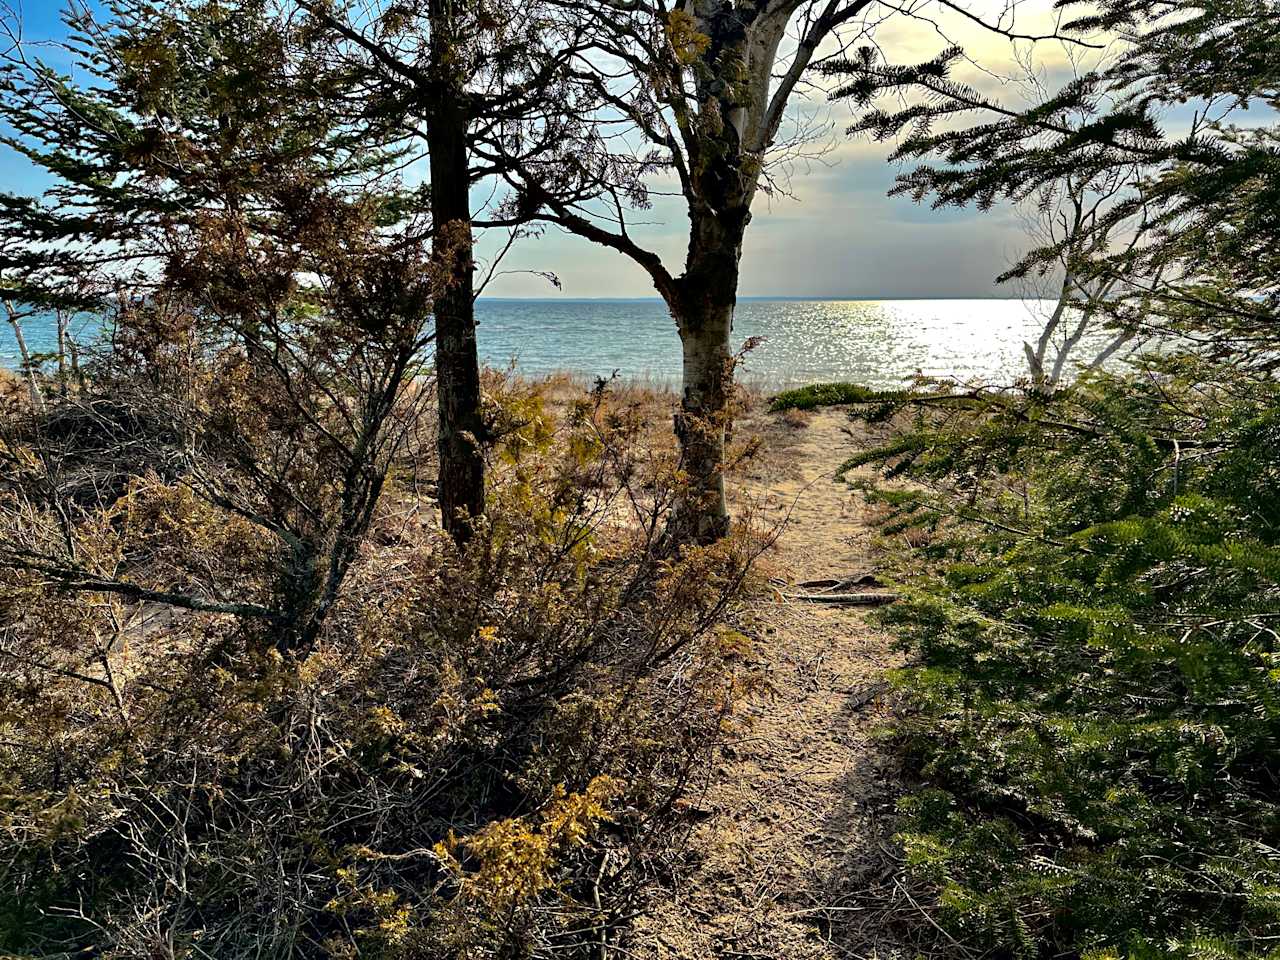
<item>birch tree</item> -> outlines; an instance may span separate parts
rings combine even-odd
[[[40,411],[43,407],[43,393],[40,386],[35,361],[26,341],[23,327],[25,321],[39,314],[36,310],[23,308],[10,297],[5,297],[2,302],[5,317],[18,350],[21,371],[27,386],[28,396],[33,409]]]
[[[622,126],[639,144],[628,170],[674,176],[690,223],[683,265],[675,268],[634,236],[627,223],[627,209],[646,206],[650,197],[630,180],[603,191],[606,203],[566,203],[564,181],[576,176],[583,185],[617,174],[617,161],[581,150],[572,170],[522,163],[515,178],[527,206],[545,220],[627,256],[646,271],[675,321],[683,349],[683,393],[675,425],[690,486],[676,535],[705,541],[722,535],[729,524],[723,473],[734,361],[731,339],[743,245],[758,194],[770,188],[771,165],[796,145],[781,134],[788,111],[812,68],[840,55],[889,17],[916,18],[933,9],[971,21],[978,18],[946,0],[903,7],[874,0],[692,0],[670,5],[662,0],[560,0],[591,29],[592,51],[579,68],[593,81],[606,108],[600,122],[611,130]],[[985,25],[1007,36],[1034,39],[1014,32],[1007,21]]]
[[[1085,370],[1097,370],[1141,336],[1142,328],[1133,322],[1103,327],[1111,298],[1127,290],[1125,275],[1114,268],[1115,261],[1128,262],[1154,227],[1144,204],[1132,202],[1136,171],[1132,168],[1116,168],[1094,175],[1071,176],[1043,187],[1032,198],[1028,232],[1037,250],[1054,250],[1052,259],[1037,259],[1033,277],[1031,265],[1015,265],[1012,273],[1023,281],[1027,294],[1044,294],[1044,281],[1052,285],[1048,311],[1036,341],[1022,344],[1033,386],[1041,390],[1056,389],[1071,363],[1079,363]],[[1118,219],[1109,215],[1118,204],[1124,204],[1131,215]]]

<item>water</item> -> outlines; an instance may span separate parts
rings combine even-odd
[[[1048,305],[1040,301],[983,299],[848,301],[743,298],[738,304],[733,337],[735,349],[751,336],[766,339],[746,357],[745,378],[775,387],[818,381],[852,381],[879,387],[895,386],[917,373],[1005,382],[1026,374],[1021,343],[1036,336]],[[538,299],[534,300],[480,299],[477,304],[480,349],[484,363],[504,368],[513,359],[517,370],[530,376],[563,370],[589,377],[612,375],[674,383],[680,374],[680,348],[675,326],[663,304],[655,299],[613,300]],[[52,320],[33,316],[23,327],[32,352],[53,351],[57,339]],[[0,366],[17,367],[19,354],[10,329],[0,325]],[[91,324],[80,323],[79,336],[91,334]]]

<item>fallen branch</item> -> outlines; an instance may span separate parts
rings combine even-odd
[[[864,593],[829,593],[807,594],[781,594],[786,600],[839,605],[864,606],[875,606],[890,603],[900,598],[897,594],[885,592],[866,592]]]
[[[884,585],[872,574],[868,573],[849,576],[839,579],[819,579],[800,582],[796,586],[807,591],[818,591],[824,593],[828,593],[840,590],[846,590],[852,587],[879,587]]]
[[[885,681],[878,681],[853,690],[837,691],[846,693],[850,698],[844,705],[845,711],[859,710],[875,701],[890,689],[890,684]]]

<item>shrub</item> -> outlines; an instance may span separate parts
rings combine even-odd
[[[1094,376],[1052,400],[968,393],[946,405],[929,400],[880,452],[863,457],[914,481],[909,489],[882,492],[890,526],[932,529],[928,547],[908,552],[900,572],[907,598],[885,613],[919,658],[896,678],[903,702],[895,733],[925,785],[901,804],[900,840],[914,897],[955,940],[995,957],[1271,957],[1280,928],[1280,799],[1280,701],[1276,688],[1280,606],[1280,415],[1275,383],[1185,358],[1167,358],[1133,376]]]
[[[678,475],[663,452],[650,456],[636,444],[644,416],[600,390],[557,407],[533,385],[492,384],[494,510],[462,553],[420,516],[410,463],[397,472],[315,649],[297,655],[260,642],[249,619],[136,602],[117,593],[65,592],[18,566],[0,572],[0,603],[8,628],[0,655],[0,890],[0,952],[33,956],[91,951],[102,957],[515,957],[593,949],[624,919],[679,832],[678,798],[700,775],[725,718],[752,681],[740,649],[718,633],[762,540],[744,526],[720,543],[669,555],[657,543]],[[117,553],[128,576],[158,587],[169,571],[231,556],[235,525],[204,525],[180,486],[142,476],[100,514],[84,517],[83,541]]]
[[[770,402],[770,409],[775,412],[791,410],[809,410],[825,406],[865,403],[886,397],[885,391],[876,391],[853,383],[819,383],[784,391],[773,397]],[[890,391],[888,395],[895,398],[901,398],[906,395],[901,391]]]

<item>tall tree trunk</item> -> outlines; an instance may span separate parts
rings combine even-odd
[[[683,352],[683,392],[680,412],[676,416],[675,431],[680,443],[682,463],[689,487],[677,507],[676,526],[680,538],[703,542],[718,538],[727,531],[729,520],[723,472],[725,457],[726,432],[729,427],[732,368],[730,337],[732,326],[732,309],[719,308],[683,318],[680,327]]]
[[[432,32],[431,53],[440,95],[428,126],[432,210],[434,230],[433,256],[443,268],[449,284],[435,304],[437,385],[439,417],[439,460],[438,493],[443,525],[459,545],[469,540],[473,521],[484,513],[485,501],[480,382],[475,322],[473,242],[469,196],[468,119],[463,77],[457,76],[455,41],[455,6],[461,0],[431,0]]]
[[[673,305],[683,347],[683,394],[675,425],[688,487],[676,510],[674,534],[680,539],[708,542],[726,534],[729,524],[724,478],[726,437],[731,426],[734,365],[731,341],[742,241],[749,215],[744,207],[732,212],[694,218],[685,273],[678,282],[678,298]]]
[[[57,361],[59,392],[64,397],[68,394],[67,349],[69,318],[69,311],[59,309],[56,313],[57,337]]]

